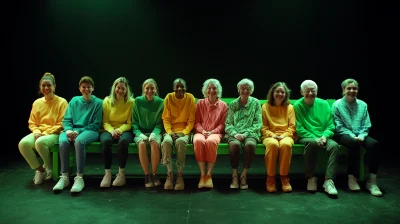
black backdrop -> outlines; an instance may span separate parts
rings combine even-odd
[[[200,99],[202,83],[209,78],[218,78],[222,84],[224,97],[237,97],[236,83],[243,78],[251,78],[255,84],[254,97],[265,98],[270,85],[277,81],[285,81],[292,90],[292,99],[300,98],[299,87],[304,79],[313,79],[318,85],[320,98],[341,98],[340,82],[349,77],[357,79],[360,85],[359,98],[368,102],[373,128],[370,134],[389,146],[383,132],[387,125],[383,125],[387,111],[382,109],[382,100],[390,82],[387,77],[393,73],[395,58],[390,56],[397,44],[398,36],[395,32],[395,9],[375,2],[359,1],[259,0],[249,1],[229,0],[177,1],[165,0],[131,1],[127,0],[113,1],[100,0],[78,1],[13,1],[14,19],[6,19],[8,35],[11,39],[5,46],[10,50],[12,71],[9,75],[14,81],[10,87],[22,95],[21,100],[12,100],[18,112],[8,111],[13,120],[12,131],[9,135],[8,159],[20,157],[17,146],[19,140],[29,132],[27,123],[32,103],[37,97],[38,83],[44,72],[50,72],[55,75],[57,83],[56,93],[70,101],[72,96],[79,95],[78,82],[83,75],[91,76],[95,82],[94,95],[103,98],[107,95],[114,80],[121,75],[129,78],[135,96],[141,95],[141,83],[147,78],[152,77],[158,82],[162,98],[171,90],[174,78],[181,77],[187,81],[188,91]]]

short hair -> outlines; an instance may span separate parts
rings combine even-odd
[[[310,80],[306,80],[302,82],[300,86],[300,89],[303,90],[304,90],[305,86],[310,84],[315,85],[316,89],[317,90],[318,90],[318,86],[317,85],[314,81]]]
[[[341,84],[342,89],[344,89],[347,85],[352,83],[357,87],[359,86],[357,81],[355,79],[349,78],[347,79],[345,79]]]
[[[202,91],[204,97],[207,98],[208,96],[207,89],[210,84],[214,84],[215,85],[217,90],[217,94],[218,98],[221,98],[222,96],[222,87],[219,81],[219,80],[212,78],[211,79],[207,79],[203,84]]]
[[[130,89],[129,81],[124,77],[119,77],[114,81],[110,92],[109,97],[111,101],[111,106],[112,106],[116,105],[117,101],[117,96],[116,98],[115,92],[116,86],[120,83],[124,83],[126,87],[126,93],[124,97],[124,102],[126,102],[131,98],[133,97],[133,94]]]
[[[270,89],[267,95],[268,104],[273,105],[274,105],[275,100],[274,98],[274,94],[275,90],[279,87],[283,87],[285,91],[285,97],[283,101],[282,100],[282,105],[289,105],[290,103],[290,97],[291,91],[287,86],[285,82],[278,82],[274,84],[273,84]]]
[[[79,84],[79,86],[83,83],[85,82],[89,84],[93,87],[94,87],[94,82],[92,78],[88,76],[84,76],[80,79]]]
[[[186,87],[187,89],[186,82],[185,80],[181,78],[178,78],[174,80],[173,84],[173,88],[175,88],[176,83],[181,82],[186,90]]]
[[[51,81],[54,86],[56,85],[56,83],[55,78],[53,74],[49,72],[45,72],[41,79],[40,78],[39,85],[39,89],[38,94],[41,95],[42,95],[41,88],[41,84],[43,80],[47,80]],[[52,92],[55,93],[55,90]]]
[[[156,90],[156,91],[155,95],[158,96],[159,96],[159,91],[158,86],[155,80],[151,78],[150,78],[148,79],[147,79],[143,82],[142,87],[142,96],[146,95],[145,94],[145,86],[150,83],[153,84]]]
[[[242,79],[242,80],[238,82],[237,87],[238,91],[240,88],[240,86],[245,85],[249,85],[250,89],[250,93],[251,95],[254,91],[254,85],[253,81],[247,78],[246,78]]]

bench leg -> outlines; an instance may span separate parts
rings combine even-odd
[[[360,157],[359,172],[359,181],[364,181],[365,179],[364,162],[365,150],[363,147],[360,151]]]
[[[57,152],[53,152],[53,180],[56,181],[58,179],[59,175],[59,155],[58,150]]]

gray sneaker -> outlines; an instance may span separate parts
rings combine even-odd
[[[167,175],[166,180],[164,185],[164,189],[168,190],[172,190],[173,188],[173,174],[172,172],[168,172]]]

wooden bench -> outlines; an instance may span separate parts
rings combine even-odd
[[[53,180],[57,180],[60,174],[59,159],[59,145],[57,144],[50,148],[50,152],[52,153],[53,163]],[[325,153],[318,153],[317,164],[316,170],[320,172],[324,172],[326,168],[327,161],[327,157]],[[100,142],[94,142],[86,146],[86,153],[101,153],[101,146]],[[364,158],[365,150],[361,150],[360,155],[359,176],[359,180],[364,182]],[[229,145],[224,142],[219,144],[217,153],[220,155],[229,155]],[[292,155],[303,155],[304,151],[304,145],[295,143],[292,149]],[[265,147],[263,144],[259,143],[256,148],[255,154],[265,156]],[[130,154],[138,154],[138,146],[134,143],[129,144],[128,153]],[[186,153],[189,155],[194,155],[193,144],[188,144]],[[348,150],[346,147],[340,146],[340,154],[348,154]],[[222,98],[223,101],[229,104],[229,103],[236,98]],[[117,146],[118,145],[114,144],[112,150],[113,153],[117,153]],[[335,100],[329,98],[328,102],[332,105]],[[71,161],[69,165],[74,167],[75,161]],[[260,100],[261,105],[266,102],[266,100]],[[71,155],[74,155],[74,152],[71,148]],[[261,164],[254,164],[254,166],[260,165]],[[295,99],[290,102],[294,103]]]

